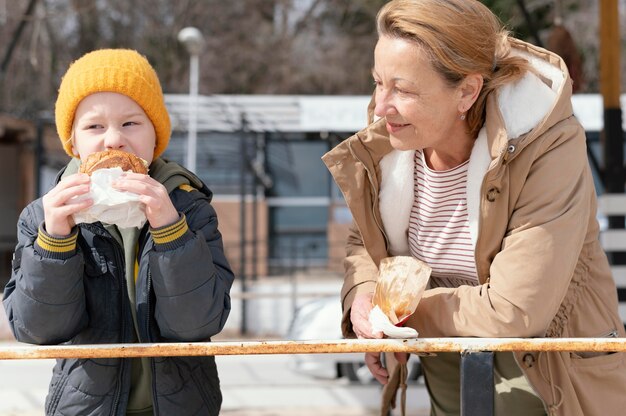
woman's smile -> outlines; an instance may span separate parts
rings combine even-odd
[[[387,129],[390,134],[394,134],[406,127],[411,125],[410,124],[410,123],[403,124],[390,122],[391,121],[387,121],[386,126]]]

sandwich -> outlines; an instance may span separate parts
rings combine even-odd
[[[119,150],[107,150],[104,151],[93,153],[87,157],[87,159],[81,163],[79,170],[82,173],[86,173],[90,175],[95,171],[100,169],[120,167],[124,171],[131,171],[136,173],[147,174],[148,172],[148,165],[147,161],[132,154]]]

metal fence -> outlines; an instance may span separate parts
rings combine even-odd
[[[536,352],[545,351],[578,352],[626,352],[626,338],[425,338],[419,339],[341,340],[313,341],[285,341],[184,343],[124,344],[94,345],[33,346],[0,346],[0,359],[7,360],[12,359],[91,358],[116,358],[182,356],[231,355],[348,353],[361,352],[402,352],[418,354],[429,354],[441,352],[456,352],[461,354],[460,374],[461,378],[461,416],[490,416],[494,414],[493,401],[493,353],[504,351],[521,351]]]

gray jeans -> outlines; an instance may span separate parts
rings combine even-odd
[[[494,357],[494,410],[495,416],[543,416],[547,414],[542,401],[531,387],[515,361],[513,353],[507,352],[495,352]],[[427,357],[420,357],[431,402],[431,416],[455,416],[460,414],[460,353],[438,353],[437,356]]]

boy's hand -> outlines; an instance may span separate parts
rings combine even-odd
[[[79,173],[68,176],[62,180],[42,198],[45,226],[46,230],[50,235],[59,237],[69,235],[75,225],[73,215],[78,212],[88,208],[93,204],[93,200],[89,198],[77,201],[73,198],[83,195],[88,194],[90,189],[90,177],[86,174]]]
[[[152,228],[158,228],[172,224],[180,218],[179,213],[173,205],[166,189],[162,184],[147,175],[130,172],[124,172],[120,178],[112,184],[117,190],[131,192],[139,195],[139,201],[145,204],[145,212],[147,220]]]

